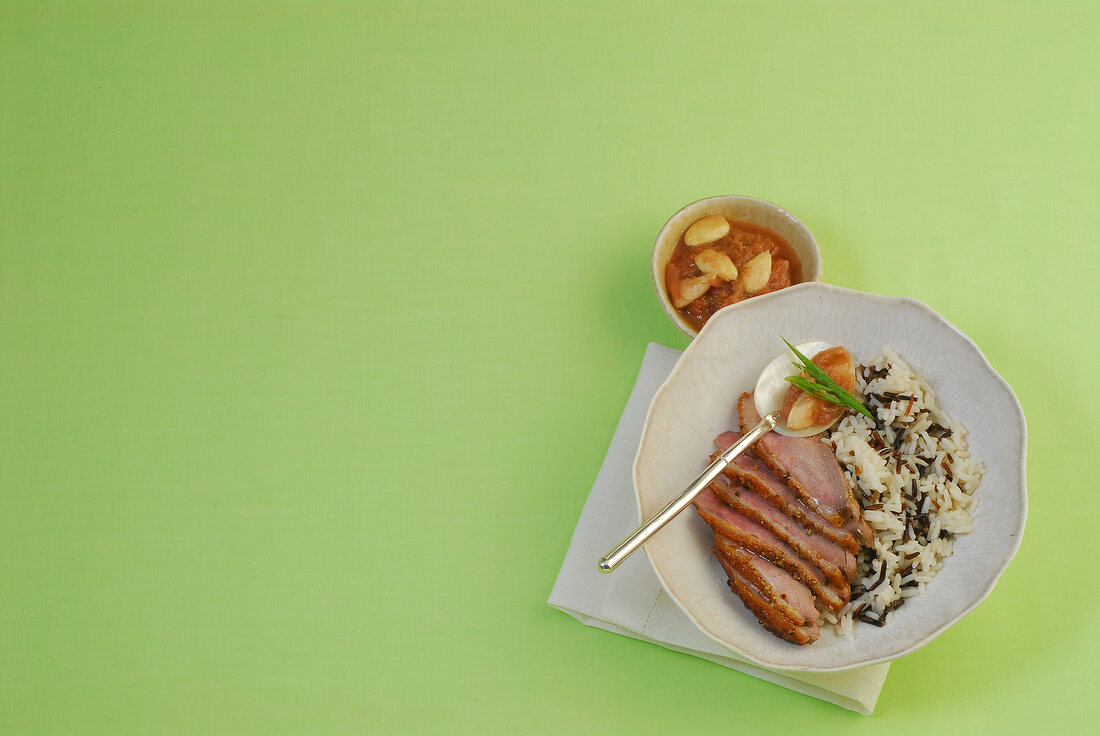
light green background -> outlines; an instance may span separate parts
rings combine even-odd
[[[1096,323],[1100,186],[1097,3],[887,5],[875,3],[115,4],[0,3],[0,732],[13,734],[418,733],[981,733],[1078,732],[1095,726],[1098,646]],[[544,604],[648,341],[685,347],[650,292],[648,251],[664,219],[688,201],[723,193],[760,195],[793,210],[818,236],[829,283],[926,301],[972,337],[1017,392],[1029,420],[1029,527],[1018,555],[987,602],[931,644],[894,664],[874,716],[868,719],[685,655],[582,626]]]

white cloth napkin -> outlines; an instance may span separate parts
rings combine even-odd
[[[611,574],[600,574],[595,563],[638,525],[638,509],[632,481],[632,466],[651,399],[673,368],[681,352],[650,342],[636,382],[579,521],[549,599],[547,603],[586,624],[688,653],[807,695],[868,715],[872,713],[889,669],[888,663],[835,673],[816,673],[770,670],[747,661],[705,636],[664,592],[644,552],[636,553]]]

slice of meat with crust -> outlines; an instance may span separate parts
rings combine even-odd
[[[742,575],[751,582],[755,588],[763,593],[794,622],[802,623],[816,620],[818,615],[813,596],[807,587],[796,580],[792,576],[762,557],[754,554],[719,536],[716,540],[716,546],[723,555],[727,556]]]
[[[731,480],[752,490],[789,516],[815,532],[821,534],[854,554],[858,554],[863,546],[870,542],[873,533],[862,518],[850,518],[840,526],[836,526],[811,507],[806,506],[787,484],[779,479],[758,459],[749,455],[741,454],[723,471]],[[726,450],[742,436],[736,432],[724,432],[714,440],[719,452]]]
[[[807,644],[817,640],[821,634],[816,622],[817,614],[810,591],[778,568],[761,558],[719,539],[714,546],[713,551],[727,575],[731,586],[749,609],[766,628],[782,638],[797,644]]]
[[[820,631],[816,622],[810,622],[801,626],[797,626],[781,615],[777,615],[766,599],[743,577],[734,572],[727,571],[730,587],[762,625],[766,629],[777,636],[798,645],[806,645],[811,644],[820,638]]]
[[[814,534],[749,489],[734,484],[724,476],[718,476],[710,487],[716,495],[737,511],[764,526],[789,545],[803,558],[822,571],[829,583],[842,591],[854,577],[856,572],[856,561],[854,556],[843,548],[820,535]]]
[[[726,540],[768,560],[808,587],[817,599],[830,610],[839,610],[848,600],[850,592],[846,585],[842,592],[830,585],[822,572],[800,556],[781,539],[765,527],[731,508],[715,495],[708,487],[694,501],[699,514],[714,530],[717,538]]]
[[[826,519],[839,526],[850,518],[858,518],[860,514],[858,505],[845,477],[830,447],[817,435],[809,437],[787,437],[775,432],[768,432],[753,445],[752,452],[778,477],[786,482],[805,505],[815,509]],[[760,422],[761,418],[756,409],[751,393],[743,393],[738,402],[741,431],[746,432]]]

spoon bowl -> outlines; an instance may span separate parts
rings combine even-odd
[[[794,353],[789,351],[772,360],[760,374],[753,395],[755,405],[759,415],[763,417],[782,410],[790,385],[785,379],[789,376],[798,374],[793,365]],[[801,430],[790,430],[781,416],[773,430],[788,437],[806,437],[823,432],[839,419],[838,417],[828,424],[806,428]],[[833,346],[827,342],[814,341],[796,346],[799,352],[810,357]]]

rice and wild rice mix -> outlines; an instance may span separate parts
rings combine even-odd
[[[953,537],[972,531],[971,515],[979,504],[974,495],[985,468],[975,463],[967,447],[965,427],[953,421],[940,409],[933,389],[892,350],[885,353],[857,368],[857,386],[876,421],[855,413],[847,414],[828,437],[876,536],[873,547],[865,548],[858,558],[858,572],[849,603],[837,613],[824,612],[820,625],[833,625],[838,634],[852,638],[854,622],[861,621],[881,626],[891,621],[894,611],[910,597],[923,593],[952,552]]]

